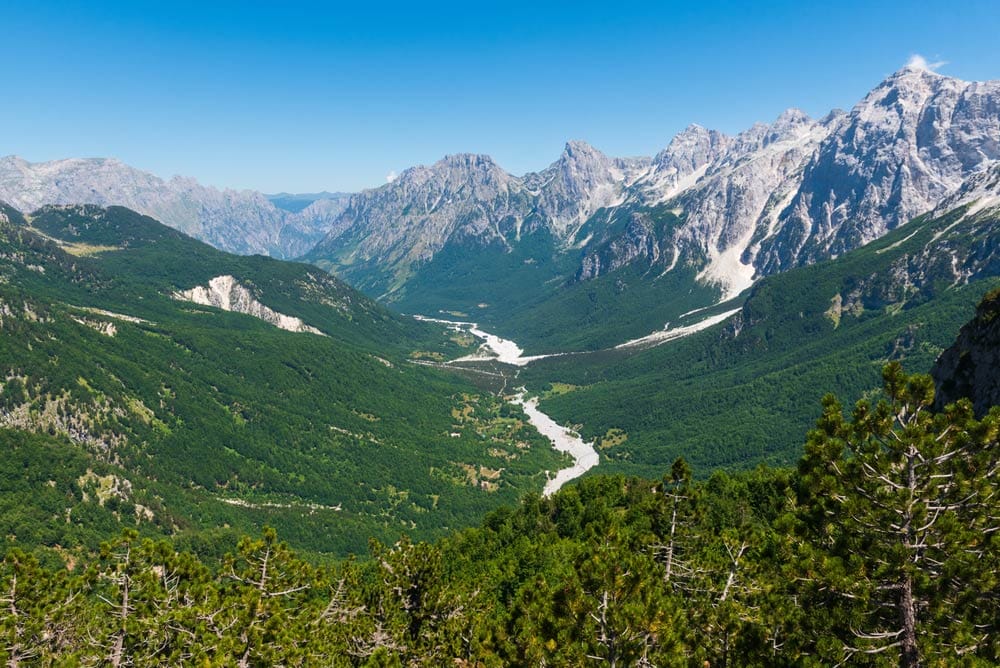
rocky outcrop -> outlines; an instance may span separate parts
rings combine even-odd
[[[648,265],[656,263],[661,257],[660,241],[655,228],[648,216],[642,213],[634,212],[630,216],[624,233],[611,238],[605,243],[587,254],[583,259],[577,275],[577,280],[587,280],[616,270],[626,265],[641,261]]]
[[[636,177],[646,172],[650,163],[649,159],[632,159],[610,158],[585,142],[569,141],[557,161],[543,171],[526,175],[523,179],[524,186],[533,197],[532,202],[534,213],[542,219],[552,235],[561,240],[572,240],[586,221],[600,209],[618,206],[624,201],[624,192]]]
[[[197,286],[188,290],[178,291],[173,294],[174,298],[220,309],[249,315],[265,321],[281,329],[293,332],[305,332],[325,336],[321,331],[306,324],[299,318],[279,313],[259,302],[248,289],[239,283],[233,276],[225,275],[212,278],[206,286]]]
[[[806,162],[814,155],[820,143],[830,132],[830,120],[814,121],[799,110],[791,109],[782,114],[770,125],[758,124],[735,138],[718,160],[709,167],[705,177],[677,198],[685,214],[686,223],[678,236],[678,245],[698,250],[708,260],[698,276],[702,281],[720,286],[725,296],[735,295],[751,285],[756,274],[755,261],[760,244],[774,232],[778,218],[796,189]]]
[[[944,406],[961,398],[971,399],[977,416],[982,416],[993,406],[1000,405],[1000,288],[986,295],[978,307],[975,318],[962,328],[954,345],[940,355],[931,372],[936,387],[935,406],[939,411]]]

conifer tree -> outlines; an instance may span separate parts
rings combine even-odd
[[[301,625],[312,616],[306,610],[315,604],[309,595],[316,585],[313,568],[295,556],[285,543],[279,541],[274,528],[266,527],[260,539],[242,538],[236,552],[224,559],[223,570],[227,585],[223,602],[235,616],[232,632],[223,637],[228,643],[221,646],[221,653],[234,656],[239,667],[274,665],[301,665],[306,655],[305,647],[309,639],[308,631]]]
[[[933,386],[929,376],[906,376],[896,362],[884,368],[884,398],[875,404],[859,401],[849,422],[835,399],[827,396],[818,429],[811,433],[801,466],[802,496],[798,516],[805,541],[802,546],[804,591],[834,607],[830,626],[839,642],[820,636],[816,647],[831,660],[865,661],[863,657],[890,656],[907,668],[933,664],[953,664],[973,656],[996,661],[998,532],[999,412],[995,410],[981,422],[974,420],[970,404],[962,400],[939,414],[932,414]]]

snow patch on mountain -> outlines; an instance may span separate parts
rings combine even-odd
[[[692,335],[728,319],[740,311],[740,307],[711,316],[692,324],[671,329],[668,324],[664,329],[636,339],[631,340],[615,346],[615,349],[623,349],[653,347],[667,342]]]
[[[741,259],[747,250],[754,235],[755,230],[751,228],[745,233],[743,237],[730,247],[720,251],[716,248],[709,248],[709,264],[695,277],[702,283],[716,285],[723,291],[719,301],[726,301],[736,296],[754,283],[755,268],[752,263],[744,263]]]

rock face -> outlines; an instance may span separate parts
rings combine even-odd
[[[573,239],[586,221],[599,209],[614,207],[623,203],[625,190],[635,178],[647,170],[651,161],[647,159],[611,159],[584,141],[572,141],[567,143],[559,159],[544,171],[525,175],[523,184],[532,196],[533,214],[540,218],[555,237],[562,240]]]
[[[764,274],[840,254],[864,244],[926,211],[957,190],[967,177],[1000,159],[1000,82],[970,83],[940,75],[918,66],[909,66],[882,82],[845,116],[840,117],[805,168],[797,193],[779,216],[776,233],[764,241],[754,265]]]
[[[887,78],[848,113],[836,111],[817,121],[792,108],[769,124],[758,124],[734,137],[692,125],[653,158],[615,159],[582,142],[569,142],[560,158],[544,171],[517,177],[506,173],[486,156],[451,156],[430,167],[414,167],[391,184],[355,195],[309,258],[365,285],[367,276],[377,272],[398,288],[413,276],[414,270],[450,246],[495,244],[498,254],[545,236],[552,240],[555,254],[577,258],[577,270],[566,278],[587,281],[639,261],[658,268],[653,277],[682,266],[695,269],[699,282],[718,285],[723,297],[737,293],[761,276],[832,257],[874,240],[956,193],[968,177],[1000,161],[1000,82],[968,83],[912,65]],[[668,213],[680,221],[664,225]]]
[[[724,151],[708,166],[702,179],[675,197],[686,216],[686,224],[678,230],[675,241],[678,251],[690,258],[705,257],[705,262],[698,279],[721,286],[725,296],[735,295],[752,284],[756,270],[754,262],[759,245],[775,231],[779,214],[795,191],[805,163],[816,151],[820,143],[829,133],[832,119],[815,122],[799,110],[789,109],[770,125],[758,124],[728,142]]]
[[[30,163],[15,156],[0,158],[0,199],[23,211],[31,211],[48,204],[73,204],[120,205],[153,217],[172,227],[227,251],[243,254],[266,254],[284,258],[298,257],[308,251],[329,229],[333,218],[341,212],[337,199],[320,200],[298,213],[278,209],[263,194],[253,191],[219,190],[201,185],[192,178],[176,177],[165,180],[112,159],[71,159],[40,163]]]
[[[943,353],[936,362],[931,372],[936,385],[935,407],[939,410],[945,405],[961,398],[971,399],[977,416],[982,416],[993,406],[1000,405],[1000,290],[994,290],[986,296],[977,309],[975,318],[962,328],[954,345]]]
[[[433,165],[408,169],[388,185],[353,196],[325,239],[308,256],[314,259],[337,257],[341,264],[367,263],[404,280],[418,264],[429,261],[448,244],[496,245],[499,252],[505,252],[528,236],[542,233],[565,245],[571,244],[583,225],[598,209],[620,205],[627,185],[648,167],[648,159],[611,159],[584,142],[568,142],[560,159],[543,171],[518,177],[508,174],[488,156],[465,154],[448,156]]]
[[[175,292],[173,298],[252,316],[265,321],[281,329],[293,332],[305,332],[325,336],[321,331],[304,323],[300,318],[281,314],[257,301],[250,291],[239,283],[233,276],[225,275],[212,278],[207,286],[197,286],[188,290]]]
[[[353,252],[366,260],[374,259],[405,273],[414,263],[429,260],[451,239],[474,238],[478,243],[503,242],[510,230],[519,230],[530,203],[522,183],[505,172],[488,156],[462,154],[447,157],[429,167],[417,167],[406,170],[390,184],[351,197],[343,214],[334,222],[332,230],[320,246],[329,245],[332,239],[349,240]]]

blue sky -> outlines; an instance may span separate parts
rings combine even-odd
[[[382,3],[177,1],[61,2],[8,0],[0,5],[0,77],[5,89],[0,107],[0,155],[17,154],[34,161],[66,157],[112,156],[163,176],[186,174],[212,185],[273,191],[356,190],[384,183],[386,174],[457,152],[487,152],[513,174],[540,169],[556,159],[567,139],[583,139],[612,155],[652,155],[690,122],[734,133],[794,105],[817,117],[836,107],[848,108],[914,54],[945,62],[940,72],[969,80],[1000,79],[1000,2],[854,2],[542,2]]]

